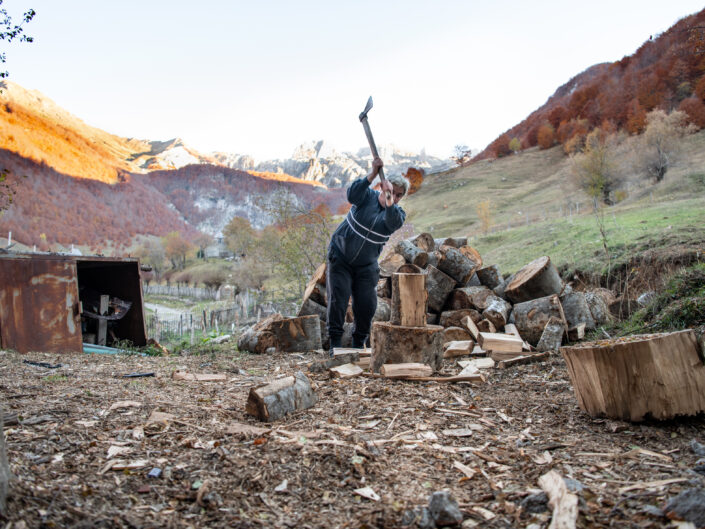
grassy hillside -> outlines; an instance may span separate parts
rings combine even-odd
[[[607,262],[591,201],[573,180],[570,161],[559,147],[543,151],[535,149],[492,161],[481,161],[468,166],[429,176],[419,192],[405,200],[404,206],[416,232],[427,231],[436,237],[468,236],[487,262],[499,264],[503,272],[512,272],[540,255],[549,255],[557,265],[592,271],[606,270]],[[638,151],[637,138],[629,138],[620,146],[617,163],[624,180],[623,189],[628,197],[617,205],[604,209],[604,225],[612,261],[622,261],[637,251],[658,246],[703,243],[705,237],[705,131],[684,139],[678,164],[669,170],[663,182],[655,185],[641,176],[634,166]],[[477,209],[478,203],[490,200],[492,225],[487,235],[481,232]]]

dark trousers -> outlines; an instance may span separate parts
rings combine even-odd
[[[338,256],[331,252],[328,257],[328,263],[326,283],[328,303],[327,310],[327,325],[330,338],[330,347],[340,347],[344,329],[345,318],[350,297],[352,294],[352,307],[354,319],[353,336],[353,347],[362,347],[370,332],[371,323],[377,307],[376,289],[379,277],[379,265],[375,262],[362,266],[352,266],[345,262]]]

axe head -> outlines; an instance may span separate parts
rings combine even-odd
[[[360,115],[359,116],[359,120],[362,121],[367,118],[367,115],[373,106],[373,103],[372,96],[370,96],[364,109]]]

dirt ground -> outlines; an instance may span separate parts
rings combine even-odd
[[[225,352],[198,356],[141,357],[137,356],[28,354],[0,352],[0,401],[6,414],[16,412],[20,422],[4,426],[12,475],[5,528],[38,527],[263,527],[290,528],[337,527],[366,528],[401,527],[412,519],[410,511],[426,506],[433,491],[450,490],[464,516],[463,527],[548,527],[551,512],[541,500],[538,478],[552,469],[569,479],[579,498],[578,527],[662,527],[670,523],[658,513],[669,498],[690,487],[704,487],[704,476],[693,471],[698,458],[689,446],[692,439],[705,442],[705,420],[701,417],[658,423],[635,424],[590,418],[578,408],[562,358],[557,355],[544,363],[490,371],[486,384],[393,381],[378,378],[330,379],[324,374],[309,375],[317,389],[318,405],[268,426],[244,413],[249,387],[303,369],[317,354],[256,356]],[[170,377],[177,368],[196,373],[224,373],[226,382],[175,381]],[[354,490],[369,486],[380,500],[363,498]],[[154,378],[121,378],[135,372],[155,372]],[[29,365],[24,360],[63,365],[55,369]],[[267,429],[243,434],[242,423]],[[460,370],[449,363],[448,372]]]

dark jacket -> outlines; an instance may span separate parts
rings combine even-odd
[[[377,261],[384,245],[391,234],[402,226],[406,215],[403,209],[396,204],[384,209],[379,202],[379,192],[371,189],[367,178],[363,177],[353,182],[347,190],[347,199],[353,205],[346,217],[333,234],[329,247],[329,252],[346,261],[351,266],[364,266]]]

